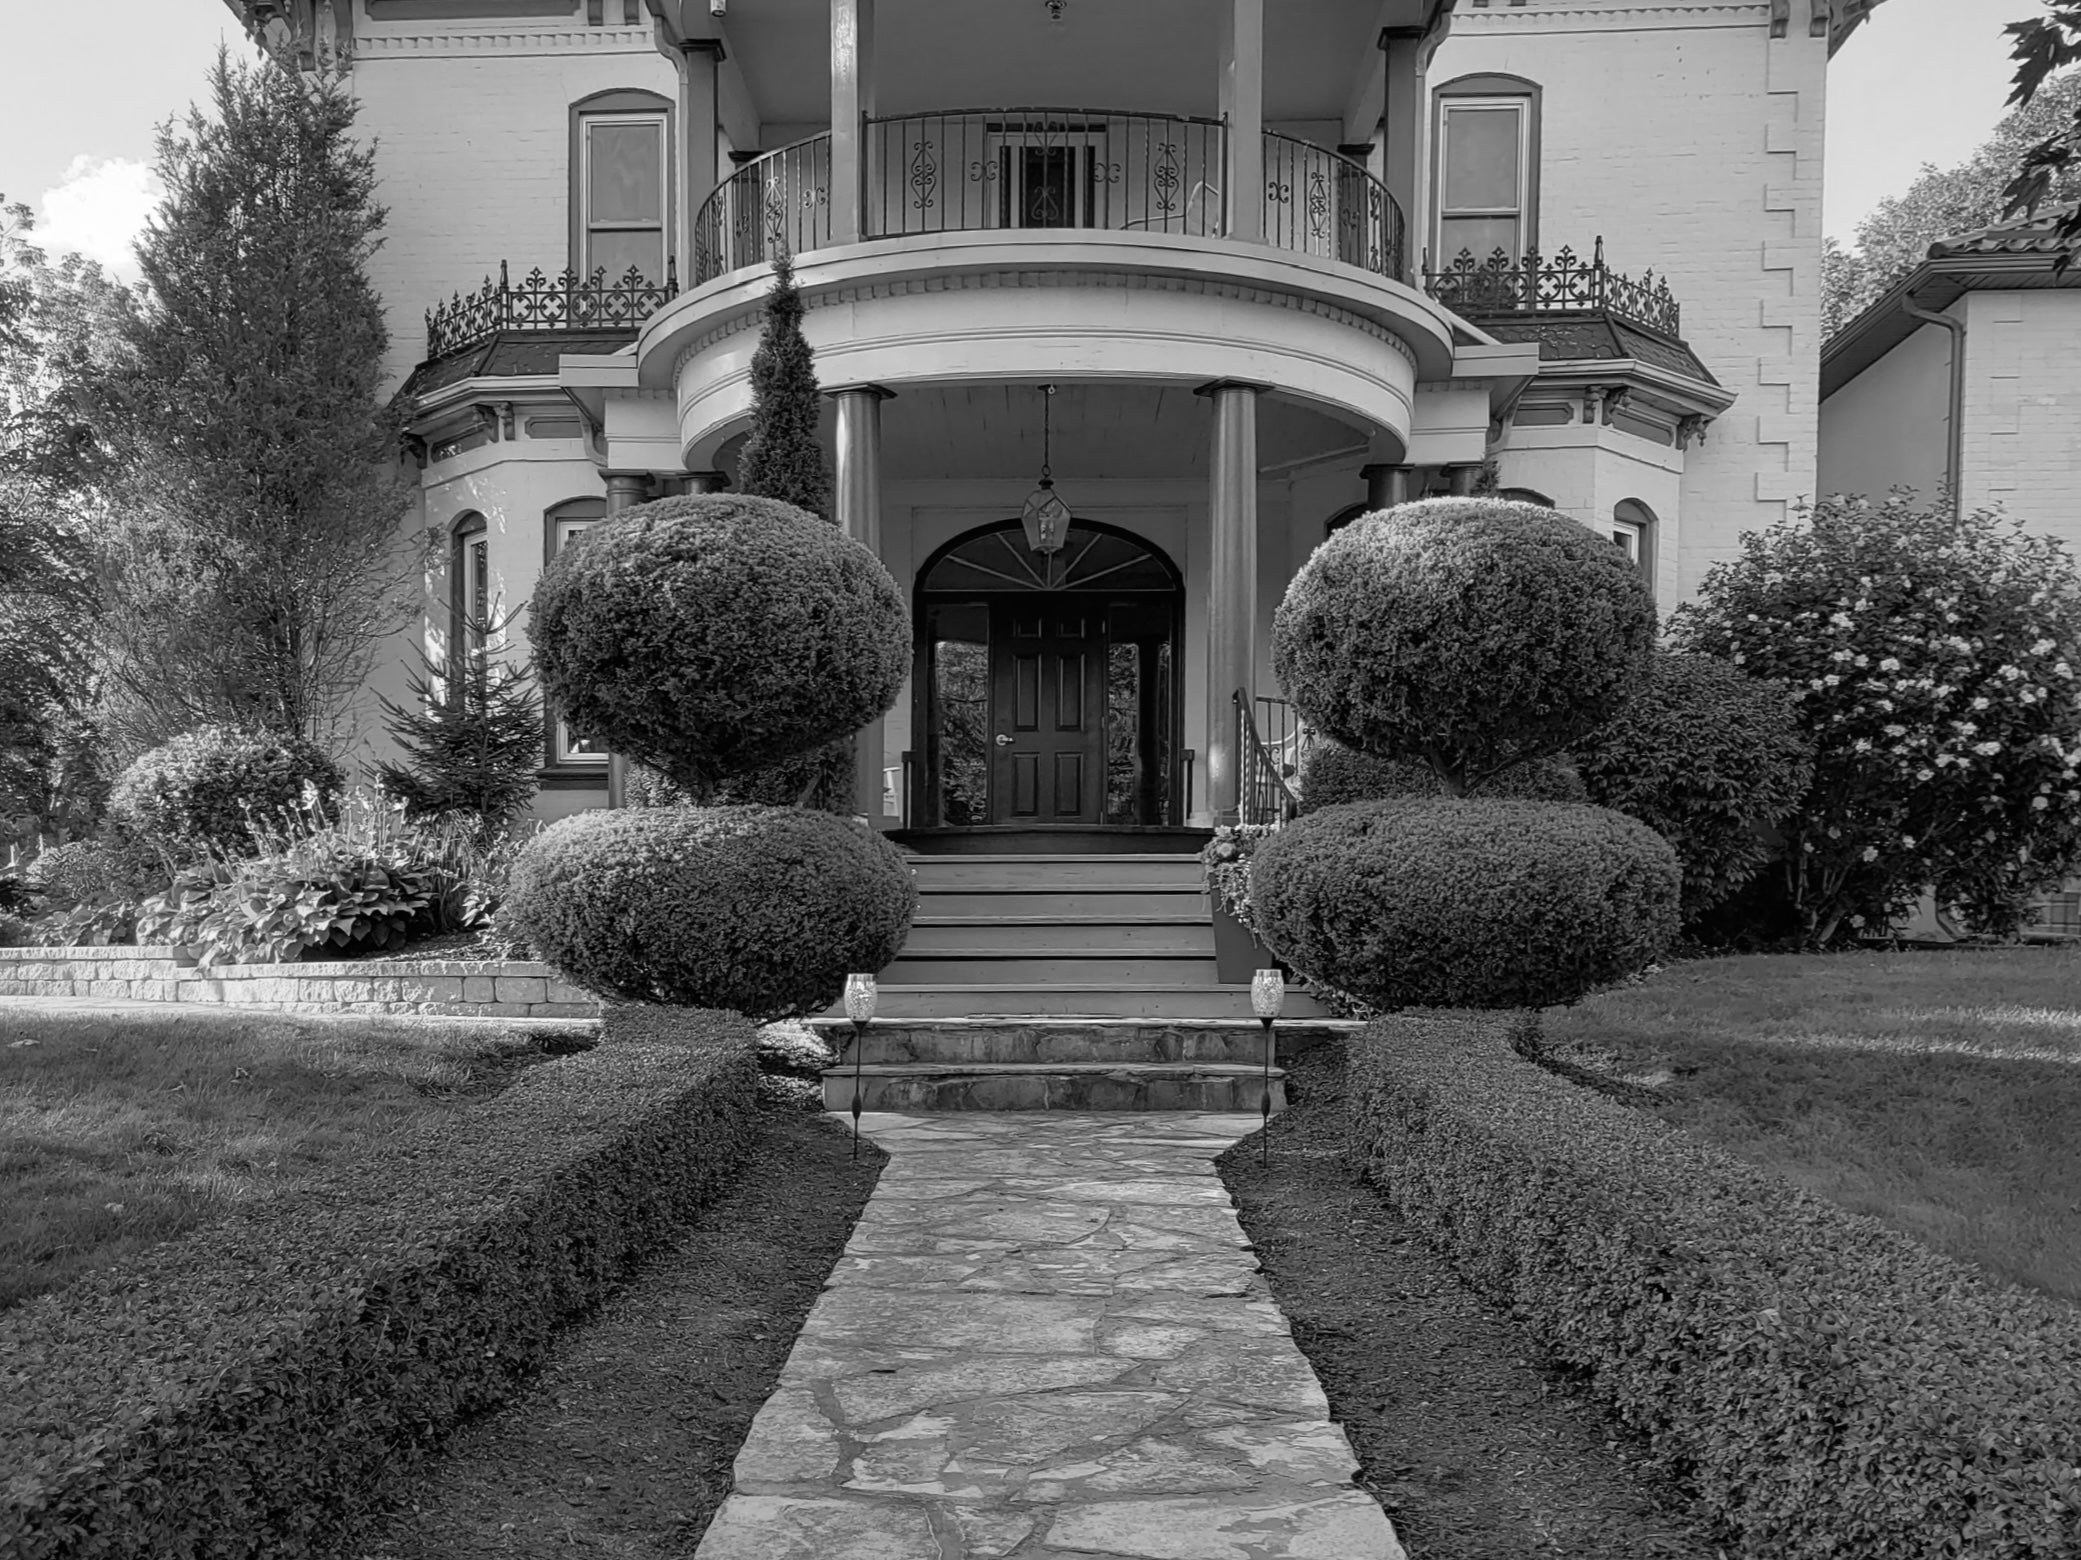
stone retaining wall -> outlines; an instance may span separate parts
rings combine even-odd
[[[547,966],[539,963],[376,959],[336,962],[219,966],[203,971],[186,951],[165,946],[0,948],[0,996],[49,996],[260,1005],[283,1011],[519,1018],[592,1018],[601,1010],[595,996],[559,981]]]

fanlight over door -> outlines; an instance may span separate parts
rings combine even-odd
[[[1181,584],[1175,568],[1156,549],[1126,533],[1079,520],[1057,554],[1032,554],[1017,522],[1005,522],[960,539],[930,562],[919,580],[919,729],[925,737],[922,795],[913,799],[912,816],[929,826],[1036,826],[1161,825],[1181,815],[1176,770]]]

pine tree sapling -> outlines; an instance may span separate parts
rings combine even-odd
[[[1781,825],[1785,854],[1774,870],[1808,944],[1823,945],[1847,928],[1886,926],[1928,888],[1976,929],[1998,934],[2018,927],[2033,896],[2071,874],[2081,856],[2081,582],[2063,545],[1986,511],[1954,518],[1948,505],[1925,507],[1903,489],[1882,502],[1836,498],[1744,540],[1740,556],[1713,568],[1671,625],[1676,643],[1787,686],[1814,754],[1814,783]]]
[[[466,813],[477,818],[480,841],[500,835],[528,808],[538,788],[538,771],[544,759],[544,720],[530,665],[499,659],[484,650],[463,655],[431,654],[421,647],[420,668],[409,676],[412,703],[405,707],[382,698],[388,732],[408,756],[405,763],[386,762],[378,766],[380,785],[414,818]],[[496,644],[511,616],[499,620],[465,619],[465,644]]]
[[[826,519],[832,519],[831,481],[819,433],[821,396],[811,350],[801,330],[804,307],[789,258],[784,255],[773,261],[775,281],[767,300],[761,338],[752,360],[752,424],[742,452],[736,486],[740,493],[779,500]]]

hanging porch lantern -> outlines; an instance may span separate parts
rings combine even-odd
[[[1050,383],[1040,387],[1044,397],[1043,459],[1038,485],[1025,501],[1021,521],[1030,550],[1041,555],[1053,554],[1062,548],[1072,518],[1069,509],[1054,491],[1051,474],[1051,406],[1056,387]]]

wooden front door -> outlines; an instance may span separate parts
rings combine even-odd
[[[1060,597],[1000,600],[991,614],[991,822],[1001,824],[1096,824],[1104,817],[1107,636],[1103,602],[1065,594]]]

